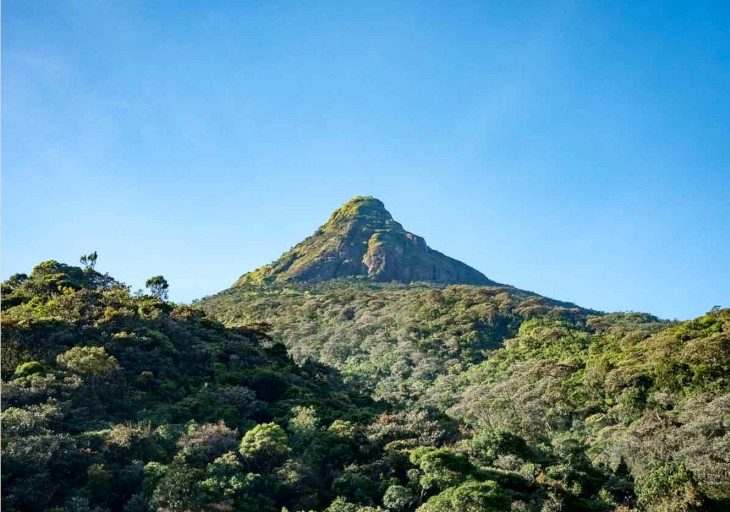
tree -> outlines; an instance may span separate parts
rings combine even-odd
[[[168,294],[169,285],[165,278],[161,275],[157,275],[149,279],[145,282],[145,286],[150,290],[151,294],[161,300],[167,300]]]
[[[239,512],[262,512],[274,509],[274,502],[267,496],[271,490],[271,485],[267,486],[266,479],[261,474],[247,473],[239,461],[235,452],[231,451],[224,454],[217,458],[211,463],[207,465],[205,472],[205,479],[201,483],[201,487],[207,492],[207,501],[216,508],[223,509],[230,507]]]
[[[423,506],[418,508],[418,512],[507,512],[510,508],[510,497],[495,481],[488,481],[480,482],[471,480],[457,487],[451,487],[428,500]]]
[[[103,347],[84,347],[76,346],[57,356],[57,362],[63,367],[72,372],[91,379],[92,383],[109,376],[120,368],[115,357],[108,354]]]
[[[28,281],[28,275],[24,273],[15,273],[8,278],[5,283],[13,287],[21,285]]]
[[[401,485],[390,485],[387,489],[383,496],[383,503],[389,510],[398,511],[405,510],[416,502],[417,497],[414,494],[410,489]]]
[[[654,510],[658,512],[686,512],[697,509],[702,506],[702,496],[694,480],[683,464],[667,463],[654,468],[640,478],[637,483],[637,496],[640,503],[650,510]]]
[[[292,435],[292,445],[297,452],[300,449],[312,444],[312,441],[319,435],[319,419],[314,407],[294,406],[292,410],[293,417],[289,421],[288,427]]]
[[[344,497],[337,497],[325,510],[325,512],[384,512],[382,508],[378,507],[366,506],[348,502]]]
[[[487,466],[492,465],[497,458],[501,455],[506,455],[510,454],[525,458],[529,455],[529,450],[526,443],[523,438],[511,432],[501,429],[486,429],[480,431],[469,441],[468,446],[470,456],[480,464]]]
[[[83,266],[86,271],[93,270],[96,264],[98,256],[96,250],[92,253],[85,255],[81,256],[79,261]]]
[[[131,496],[128,501],[124,504],[123,512],[155,512],[149,501],[144,493],[140,492]]]
[[[152,504],[158,509],[163,509],[169,512],[188,512],[202,510],[204,505],[203,494],[200,484],[204,474],[202,470],[192,468],[184,464],[173,463],[168,468],[156,487],[152,495]]]
[[[218,424],[210,424],[198,425],[194,423],[188,425],[187,432],[181,436],[178,441],[178,445],[180,449],[179,453],[183,455],[186,462],[191,465],[198,466],[211,462],[219,456],[236,447],[238,434],[233,430],[226,426],[222,420]]]
[[[47,371],[43,364],[37,361],[28,361],[17,366],[14,371],[13,376],[15,378],[28,376],[29,375],[46,373]]]
[[[419,481],[425,492],[434,489],[442,490],[458,484],[475,472],[475,468],[464,454],[453,452],[447,449],[438,449],[431,447],[418,447],[411,452],[410,461],[419,467],[423,473]]]
[[[286,433],[281,427],[274,423],[265,423],[257,425],[248,431],[247,431],[242,440],[239,447],[239,451],[245,460],[249,461],[254,467],[268,472],[284,460],[291,450],[288,444],[288,438]]]

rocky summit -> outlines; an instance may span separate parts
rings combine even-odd
[[[423,238],[405,230],[400,223],[394,220],[381,201],[373,197],[356,196],[334,212],[326,223],[319,228],[314,234],[295,246],[274,262],[241,276],[234,286],[272,282],[317,282],[341,278],[362,278],[380,282],[398,282],[407,283],[420,281],[449,284],[492,285],[497,284],[475,269],[428,247]]]

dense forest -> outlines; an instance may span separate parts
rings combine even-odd
[[[440,286],[428,283],[375,283],[358,279],[344,279],[308,284],[298,283],[236,286],[196,304],[229,326],[250,326],[265,318],[268,324],[260,327],[269,330],[288,347],[296,361],[318,360],[341,370],[344,376],[379,399],[395,404],[432,397],[434,381],[457,373],[482,360],[489,349],[498,349],[506,338],[516,335],[523,319],[548,318],[584,325],[589,312],[571,304],[556,301],[510,287]]]
[[[576,505],[566,497],[603,500],[605,507],[636,506],[651,510],[689,510],[728,506],[730,495],[730,424],[730,310],[714,310],[692,322],[670,323],[645,314],[602,314],[507,287],[491,287],[382,284],[345,280],[325,283],[235,287],[203,301],[201,307],[228,325],[247,325],[262,317],[270,318],[269,333],[286,344],[297,361],[320,360],[340,370],[345,380],[398,410],[440,413],[457,425],[461,438],[448,448],[462,450],[487,466],[515,472],[564,489],[561,506],[579,510],[588,505]],[[553,458],[554,464],[537,463],[521,453],[499,453],[486,457],[465,446],[496,435],[515,436],[534,453]]]
[[[714,310],[693,321],[668,323],[643,314],[602,314],[505,287],[382,284],[345,280],[316,284],[273,284],[237,287],[188,307],[166,300],[167,283],[160,275],[148,280],[148,292],[136,292],[95,269],[96,255],[76,267],[49,260],[3,283],[2,348],[2,505],[7,511],[193,511],[212,510],[368,512],[635,510],[664,511],[727,510],[730,505],[730,310]]]

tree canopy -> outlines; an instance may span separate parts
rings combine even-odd
[[[95,270],[46,261],[27,274],[14,275],[2,284],[2,507],[9,511],[283,511],[411,512],[446,511],[673,511],[726,510],[730,504],[730,393],[730,310],[716,309],[690,322],[665,322],[641,313],[601,314],[506,288],[381,285],[347,282],[313,286],[241,287],[192,306],[171,304],[163,293],[131,294],[125,285]]]

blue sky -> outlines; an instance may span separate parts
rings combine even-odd
[[[437,249],[472,265],[493,279],[598,309],[647,311],[668,318],[692,318],[717,305],[730,306],[730,6],[725,2],[434,2],[74,1],[34,2],[4,0],[2,16],[3,135],[2,174],[2,277],[52,258],[75,264],[82,252],[99,251],[99,267],[138,289],[149,275],[164,274],[170,282],[172,299],[186,301],[224,289],[244,272],[268,262],[313,231],[341,203],[354,195],[373,195],[383,200],[394,217]]]

